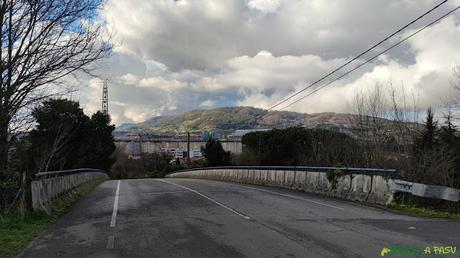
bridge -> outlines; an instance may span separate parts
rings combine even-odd
[[[173,174],[169,178],[161,179],[109,180],[101,184],[89,195],[76,204],[69,213],[59,218],[52,226],[30,243],[20,257],[325,257],[380,257],[381,250],[386,247],[417,248],[440,246],[456,246],[460,241],[460,222],[451,220],[423,218],[400,214],[375,204],[390,201],[391,195],[386,194],[394,187],[386,174],[392,171],[372,171],[344,170],[344,176],[338,179],[334,187],[323,179],[327,168],[290,168],[272,167],[240,168],[194,170]],[[323,187],[328,188],[330,196],[324,195]],[[306,192],[292,190],[287,188],[301,189]],[[352,199],[362,200],[358,202],[349,201]],[[345,194],[346,198],[335,198]],[[440,198],[452,198],[447,195]],[[314,180],[315,187],[310,186]]]

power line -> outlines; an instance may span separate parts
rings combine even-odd
[[[293,105],[294,104],[304,99],[305,98],[314,94],[320,90],[339,80],[368,63],[385,53],[398,46],[412,37],[424,30],[443,19],[459,9],[460,9],[460,5],[448,12],[442,16],[431,22],[427,25],[417,30],[409,35],[390,47],[380,52],[364,62],[349,71],[333,80],[302,97],[282,108],[279,110],[282,110]]]
[[[299,94],[312,87],[343,68],[361,57],[366,54],[397,34],[404,30],[418,21],[438,8],[449,0],[445,0],[440,3],[410,22],[393,33],[383,39],[355,57],[327,74],[314,82],[310,84],[306,87],[300,90],[269,108],[268,111],[269,111],[291,99]]]

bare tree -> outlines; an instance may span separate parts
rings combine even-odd
[[[452,71],[453,79],[452,78],[451,83],[452,87],[453,87],[460,92],[460,66],[455,66]]]
[[[57,155],[61,153],[69,141],[70,137],[75,131],[75,127],[78,122],[76,117],[70,117],[66,114],[60,114],[60,118],[56,126],[56,132],[53,143],[46,149],[42,151],[40,157],[37,161],[37,172],[47,172],[52,162],[59,162],[63,160],[65,161],[66,157],[65,155],[61,160],[54,160]],[[64,164],[61,164],[60,170],[61,169]]]
[[[381,84],[375,84],[374,87],[369,89],[358,92],[355,95],[353,109],[354,107],[354,114],[350,117],[355,127],[358,128],[358,132],[359,138],[363,141],[364,153],[366,154],[367,166],[370,165],[381,158],[383,146],[387,139],[387,120],[385,119],[388,115],[388,102],[386,97],[383,93],[382,86]]]
[[[456,65],[458,66],[454,66],[452,72],[452,78],[450,81],[450,85],[457,91],[458,95],[452,98],[454,99],[451,103],[447,103],[446,107],[447,106],[451,107],[454,106],[458,107],[460,104],[460,65]],[[457,117],[454,119],[458,120],[459,118]]]
[[[407,92],[405,85],[401,83],[401,89],[398,91],[395,87],[391,87],[390,89],[391,113],[393,122],[391,132],[394,139],[399,159],[403,159],[399,162],[405,166],[400,172],[405,176],[407,175],[403,174],[411,171],[410,166],[411,166],[410,161],[411,149],[415,136],[422,126],[419,117],[420,111],[418,107],[418,95],[413,89],[410,93],[409,98]]]
[[[90,64],[108,55],[111,49],[111,44],[103,38],[102,26],[92,22],[101,6],[101,1],[89,0],[0,0],[0,36],[2,44],[0,51],[0,73],[0,170],[6,168],[8,160],[9,141],[11,128],[21,110],[48,97],[62,85],[66,76],[80,72],[91,74],[92,70]]]

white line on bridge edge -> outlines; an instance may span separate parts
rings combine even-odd
[[[339,207],[332,205],[327,204],[320,202],[314,201],[309,199],[296,196],[292,195],[284,194],[276,192],[263,189],[256,188],[247,186],[239,185],[239,186],[255,190],[269,193],[286,197],[295,199],[309,202],[324,206],[341,210],[344,210],[344,208]]]
[[[250,217],[243,214],[211,198],[193,189],[171,182],[169,182],[159,179],[157,180],[159,181],[180,187],[196,194],[224,208],[241,217],[247,220],[248,220],[252,219]]]
[[[117,214],[118,206],[119,194],[120,184],[120,180],[118,180],[118,183],[115,196],[113,210],[110,225],[110,227],[115,227]]]

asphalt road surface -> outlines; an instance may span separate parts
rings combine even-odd
[[[65,215],[29,244],[20,257],[210,257],[379,257],[383,247],[395,246],[424,248],[428,246],[455,246],[460,248],[460,221],[420,218],[393,213],[386,210],[346,201],[275,188],[196,179],[143,179],[135,180],[107,181],[97,187],[95,191],[80,201]],[[459,257],[460,249],[454,257]]]

